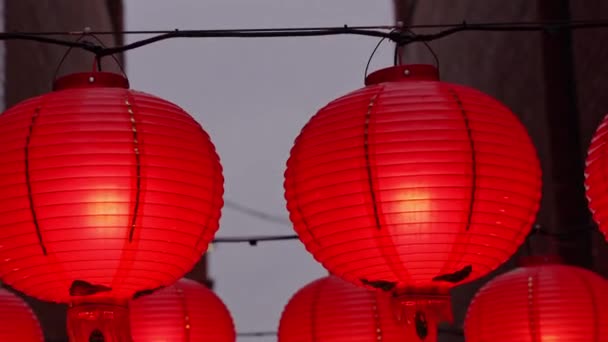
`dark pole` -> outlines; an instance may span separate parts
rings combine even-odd
[[[550,231],[560,234],[568,240],[557,245],[558,252],[567,263],[589,268],[593,267],[592,246],[592,235],[588,228],[591,221],[584,190],[584,155],[582,150],[574,66],[572,40],[572,35],[568,29],[552,32],[544,32],[542,38],[542,54],[544,69],[545,92],[544,96],[548,146],[549,150],[545,166],[545,181],[550,183],[544,189],[553,189],[553,227],[545,227]],[[538,5],[539,17],[540,21],[571,20],[569,0],[539,0]]]

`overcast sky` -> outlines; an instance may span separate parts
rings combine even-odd
[[[184,39],[165,41],[129,52],[127,56],[127,71],[133,88],[151,93],[176,103],[193,115],[211,136],[220,156],[224,168],[226,199],[270,213],[287,218],[283,194],[283,173],[290,148],[301,128],[318,109],[335,98],[362,86],[364,66],[378,39],[355,36],[336,36],[332,37],[240,39]],[[130,30],[161,29],[199,29],[361,25],[383,25],[392,23],[392,2],[364,0],[126,0],[126,27]],[[230,309],[239,332],[276,330],[281,312],[291,295],[302,286],[326,273],[297,241],[267,242],[251,248],[248,244],[227,244],[216,246],[210,256],[210,273],[215,282],[215,289]],[[225,207],[218,236],[293,234],[290,226],[261,221]],[[372,70],[389,65],[393,48],[386,42],[373,60]],[[274,341],[274,338],[241,338],[240,341]],[[145,37],[129,36],[127,42]]]

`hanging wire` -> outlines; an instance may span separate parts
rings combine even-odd
[[[233,201],[229,200],[224,200],[225,207],[236,211],[241,213],[267,222],[285,225],[291,225],[291,221],[285,217],[276,215],[255,209]]]
[[[250,332],[241,332],[237,333],[237,337],[245,337],[252,338],[263,337],[276,336],[279,334],[275,331],[254,331]],[[443,334],[459,336],[464,336],[464,332],[461,328],[451,327],[439,327],[438,329],[439,333]]]
[[[461,32],[469,31],[494,32],[508,31],[515,32],[526,32],[541,31],[550,33],[561,30],[570,30],[604,28],[608,28],[608,20],[577,20],[573,21],[517,22],[472,23],[463,22],[456,24],[418,25],[407,26],[406,30],[394,25],[368,26],[313,27],[287,28],[235,29],[213,30],[152,30],[130,31],[95,31],[35,32],[16,32],[0,33],[0,40],[27,40],[82,49],[93,53],[97,56],[105,56],[124,52],[168,39],[179,38],[260,38],[283,37],[307,37],[339,35],[357,35],[389,39],[403,46],[415,42],[427,42],[440,39]],[[156,34],[154,36],[121,46],[105,47],[87,42],[75,42],[68,39],[53,38],[50,36],[68,36],[81,35],[85,33],[97,35],[115,34],[113,35]],[[410,35],[407,30],[424,29],[432,29],[443,29],[436,33]]]
[[[101,39],[96,35],[85,30],[79,36],[74,42],[79,43],[85,44],[88,46],[98,46],[103,49],[105,45]],[[62,56],[54,72],[53,76],[53,80],[56,79],[61,67],[70,53],[72,52],[74,48],[78,48],[80,46],[69,46],[68,48]],[[96,54],[94,62],[94,66],[100,73],[102,70],[102,65],[101,60],[103,56]],[[126,73],[123,66],[115,55],[111,55],[111,57],[115,62],[124,76],[126,77]],[[89,37],[95,40],[96,44],[92,42],[83,40]]]
[[[368,59],[364,72],[364,82],[367,77],[370,65],[373,58],[375,54],[381,45],[388,37],[382,37],[375,46],[373,50]],[[397,31],[394,29],[389,33],[391,34]]]
[[[247,243],[252,246],[256,246],[260,242],[274,241],[295,240],[299,239],[297,235],[273,235],[269,236],[259,236],[237,237],[218,237],[211,242],[215,244],[220,243]]]
[[[252,32],[293,31],[303,31],[332,30],[338,28],[345,28],[367,30],[390,30],[403,28],[403,25],[379,25],[357,26],[341,25],[343,26],[315,27],[296,27],[244,29],[200,30],[179,29],[177,28],[161,30],[128,30],[114,31],[110,30],[100,31],[85,30],[83,31],[37,31],[9,32],[8,34],[17,33],[32,36],[67,36],[80,35],[84,33],[88,33],[98,35],[155,35],[171,33],[176,31],[187,32],[214,31]],[[598,20],[578,20],[530,21],[488,22],[469,23],[465,21],[452,23],[434,24],[426,24],[406,25],[410,29],[446,29],[466,27],[468,29],[476,27],[494,28],[498,30],[518,28],[534,28],[542,26],[544,29],[559,28],[587,28],[606,27],[608,24],[608,19],[602,19]]]
[[[531,247],[528,242],[532,236],[539,235],[548,237],[560,242],[561,243],[567,243],[578,244],[579,242],[574,240],[581,235],[581,233],[588,232],[598,232],[594,225],[585,226],[581,228],[572,230],[568,232],[561,232],[559,233],[551,232],[539,225],[535,225],[528,236],[526,244],[526,248],[530,251]],[[278,241],[295,240],[299,239],[298,235],[293,234],[291,235],[277,235],[255,236],[225,237],[218,237],[211,242],[215,244],[222,243],[247,243],[252,246],[257,246],[259,242],[267,242]]]
[[[260,337],[277,336],[277,332],[271,331],[261,331],[257,332],[245,332],[237,333],[237,337]]]
[[[414,41],[421,42],[426,48],[430,53],[433,56],[437,70],[440,70],[440,62],[439,58],[437,54],[427,41],[423,40],[418,41],[416,40],[418,36],[414,31],[409,28],[405,28],[405,32],[409,33]],[[396,43],[396,58],[399,57],[399,60],[401,59],[399,55],[398,57],[397,55],[397,51],[399,51],[406,45],[401,43]],[[397,65],[400,61],[398,61],[395,65]]]

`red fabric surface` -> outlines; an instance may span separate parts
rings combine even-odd
[[[382,341],[391,342],[418,341],[407,333],[405,323],[397,320],[390,297],[385,294],[360,288],[334,276],[329,276],[315,281],[300,289],[291,299],[284,309],[280,322],[278,342],[359,342]],[[428,341],[436,340],[430,335]]]
[[[37,318],[28,305],[22,299],[6,290],[0,288],[0,341],[13,342],[43,342],[44,338]]]
[[[597,129],[593,137],[589,148],[586,162],[585,181],[586,193],[590,209],[593,215],[593,218],[598,225],[601,232],[608,237],[608,140],[608,114],[603,120]]]
[[[85,88],[67,88],[27,100],[9,109],[0,116],[0,261],[0,278],[18,290],[43,300],[63,302],[71,302],[69,289],[75,279],[112,289],[90,297],[128,299],[137,291],[169,285],[184,275],[200,258],[217,230],[222,205],[223,181],[221,165],[209,136],[193,118],[176,105],[152,95],[119,87],[89,86]]]
[[[332,101],[311,118],[295,141],[285,174],[285,195],[290,216],[296,231],[309,252],[332,273],[357,284],[381,281],[402,292],[445,292],[454,285],[474,280],[495,269],[514,253],[527,236],[538,210],[541,194],[541,171],[536,151],[524,127],[510,110],[494,99],[472,88],[438,81],[429,76],[428,66],[399,66],[381,75],[370,75],[370,85]],[[433,279],[460,271],[464,275],[471,267],[469,274],[450,281]]]
[[[200,341],[219,342],[236,342],[236,334],[232,318],[228,310],[219,297],[203,285],[188,279],[182,279],[172,286],[158,291],[151,295],[140,298],[131,302],[130,309],[131,330],[134,342],[196,342]]]
[[[608,283],[600,276],[584,269],[565,265],[542,265],[521,267],[499,276],[490,281],[477,293],[469,307],[465,322],[465,336],[467,342],[599,342],[608,341]]]

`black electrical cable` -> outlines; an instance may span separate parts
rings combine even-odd
[[[241,213],[267,222],[279,224],[284,225],[291,225],[291,221],[286,217],[284,217],[264,212],[238,203],[230,200],[224,200],[224,205],[225,207],[236,211]]]
[[[120,53],[172,38],[259,38],[282,37],[305,37],[339,35],[358,35],[389,39],[402,46],[414,42],[427,42],[443,38],[461,32],[470,31],[501,32],[499,31],[524,32],[538,31],[551,32],[566,29],[571,30],[601,28],[608,28],[608,20],[579,20],[573,21],[525,22],[481,23],[471,24],[464,22],[456,24],[416,25],[404,27],[388,26],[361,26],[321,27],[283,28],[241,29],[207,30],[177,30],[107,31],[93,31],[87,30],[81,31],[51,32],[16,32],[0,33],[0,40],[27,40],[82,49],[91,52],[100,57]],[[103,35],[108,34],[157,34],[151,37],[120,46],[105,47],[85,42],[76,42],[64,39],[53,38],[49,36],[69,36],[85,34]],[[425,28],[444,28],[446,29],[432,34],[421,34],[411,35],[408,31]]]
[[[237,333],[237,337],[263,337],[276,336],[279,334],[275,331],[254,331],[250,332],[243,332]],[[460,336],[464,336],[464,331],[460,328],[451,327],[449,328],[439,327],[438,329],[439,333]]]
[[[298,235],[274,235],[270,236],[259,236],[237,237],[218,237],[211,242],[215,244],[220,243],[248,243],[252,246],[257,246],[258,242],[275,241],[294,240],[298,239]]]
[[[493,28],[510,27],[515,28],[524,27],[535,27],[542,26],[546,28],[585,25],[595,27],[606,27],[608,24],[608,19],[601,19],[597,20],[541,21],[517,22],[490,22],[468,23],[466,21],[454,23],[442,24],[421,24],[401,26],[393,25],[348,26],[350,25],[323,27],[296,27],[244,29],[226,29],[204,30],[176,29],[154,30],[133,30],[111,31],[93,31],[89,29],[81,31],[40,31],[8,32],[8,34],[21,34],[35,36],[64,36],[88,34],[103,35],[157,35],[171,33],[177,31],[187,32],[212,31],[224,32],[228,31],[237,32],[258,32],[289,31],[308,31],[331,30],[338,28],[348,28],[358,30],[391,30],[404,28],[413,29],[442,29],[464,27],[484,27]]]
[[[343,35],[357,35],[381,38],[388,38],[392,40],[400,40],[396,33],[388,33],[380,31],[363,29],[356,29],[345,27],[338,27],[336,28],[316,30],[312,29],[282,31],[284,30],[258,30],[244,31],[222,30],[175,31],[140,40],[126,45],[101,49],[98,54],[104,56],[123,52],[161,41],[174,38],[262,38],[285,37],[307,37],[320,36]]]
[[[288,240],[298,240],[298,235],[267,235],[265,236],[254,236],[232,237],[218,237],[211,242],[215,244],[222,243],[247,243],[252,246],[257,246],[259,242],[283,241]],[[574,243],[578,243],[575,241],[571,241],[575,238],[583,231],[598,231],[593,225],[586,226],[581,229],[573,230],[569,232],[559,233],[551,232],[536,224],[531,231],[529,237],[536,235],[545,236],[552,238],[559,241],[570,241]]]

